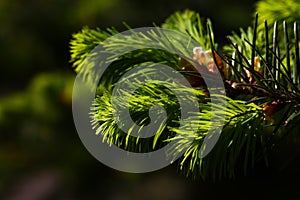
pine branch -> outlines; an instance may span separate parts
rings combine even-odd
[[[246,174],[258,162],[264,160],[267,165],[267,157],[273,146],[279,142],[288,132],[297,130],[296,124],[299,120],[300,100],[299,57],[298,27],[295,23],[292,33],[290,29],[291,25],[289,21],[284,22],[282,29],[280,23],[259,23],[261,18],[256,18],[253,26],[246,30],[241,29],[240,35],[233,33],[229,38],[229,45],[224,46],[224,53],[216,52],[217,46],[213,40],[212,25],[208,19],[208,29],[204,28],[203,21],[197,13],[187,10],[183,12],[178,12],[168,18],[162,27],[175,30],[188,35],[198,42],[195,46],[191,46],[190,41],[181,40],[175,35],[168,35],[158,30],[149,31],[145,33],[133,31],[131,35],[120,35],[116,37],[110,37],[118,33],[114,28],[106,31],[85,28],[79,33],[74,35],[71,44],[71,60],[77,72],[82,71],[87,80],[98,78],[98,71],[94,68],[104,66],[103,61],[95,59],[99,53],[92,50],[99,44],[109,56],[110,66],[104,73],[97,87],[97,96],[91,108],[92,124],[98,134],[103,134],[103,141],[116,145],[126,150],[136,152],[149,152],[157,149],[174,140],[176,144],[170,153],[171,158],[184,151],[180,164],[180,170],[188,176],[217,179],[227,177],[231,178],[240,173]],[[138,66],[149,65],[158,63],[167,65],[178,71],[188,79],[194,88],[185,87],[179,80],[170,80],[166,76],[167,81],[179,84],[186,96],[185,101],[187,105],[193,100],[197,101],[200,113],[192,113],[188,119],[193,128],[199,131],[193,132],[187,126],[179,130],[180,120],[180,108],[177,97],[168,88],[168,82],[164,83],[163,88],[159,82],[147,82],[132,95],[124,90],[119,91],[122,95],[115,97],[112,93],[123,74]],[[199,74],[195,74],[193,65],[200,68],[209,75],[213,74],[207,66],[192,57],[193,48],[200,46],[206,50],[211,49],[213,59],[223,76],[228,97],[217,97],[221,101],[225,102],[226,106],[218,105],[220,112],[212,113],[210,100],[212,94],[208,94],[206,86]],[[155,135],[149,138],[136,137],[130,134],[137,130],[142,131],[151,121],[148,110],[154,105],[161,105],[167,112],[166,124],[161,123]],[[211,118],[223,118],[221,110],[225,110],[225,124],[217,144],[208,156],[204,158],[199,158],[199,152],[208,131],[211,127],[219,127],[224,126]],[[126,98],[130,99],[129,108],[132,120],[136,123],[129,128],[129,132],[125,132],[121,129],[115,116],[118,109],[111,104],[113,100],[122,108],[127,109]],[[142,83],[136,81],[122,83],[128,88],[134,88]],[[142,73],[150,73],[146,67]],[[194,143],[189,144],[191,138]],[[166,51],[170,49],[177,51]],[[274,29],[268,26],[273,25]],[[91,52],[92,56],[88,57]]]
[[[189,10],[186,10],[182,12],[177,12],[172,15],[166,20],[164,24],[162,24],[162,28],[165,28],[174,30],[187,34],[193,38],[191,39],[193,39],[198,42],[201,47],[206,50],[207,50],[211,49],[209,39],[209,35],[205,25],[204,27],[205,21],[201,18],[199,14],[193,11]],[[207,23],[211,30],[212,30],[212,24],[211,22],[208,18],[206,23]],[[217,45],[218,44],[214,43],[214,46],[217,50]],[[213,36],[213,32],[211,32],[212,34],[212,39],[214,40]]]
[[[109,29],[105,31],[98,29],[91,29],[88,27],[84,27],[79,33],[73,34],[72,40],[70,42],[70,48],[71,58],[70,62],[72,62],[76,72],[78,72],[80,69],[84,60],[86,59],[89,54],[96,46],[100,44],[106,39],[112,35],[117,33],[118,32],[114,29]]]
[[[113,97],[110,92],[105,92],[102,96],[98,96],[95,100],[93,109],[91,114],[92,118],[92,122],[97,134],[102,133],[105,140],[111,144],[115,144],[130,151],[141,151],[143,152],[152,150],[162,146],[166,141],[174,135],[173,131],[170,131],[170,127],[177,127],[180,122],[180,106],[176,96],[168,89],[168,82],[164,82],[164,86],[158,82],[156,83],[152,80],[147,80],[151,82],[142,83],[144,86],[138,89],[133,95],[124,90],[117,92],[121,94],[117,97]],[[166,125],[161,124],[162,128],[160,131],[155,134],[155,137],[145,139],[137,137],[130,136],[130,133],[124,133],[117,124],[117,120],[114,115],[114,114],[118,112],[112,105],[112,99],[119,108],[124,109],[130,109],[131,116],[135,123],[130,129],[131,130],[135,129],[140,126],[139,131],[143,131],[144,126],[150,123],[149,110],[153,105],[159,105],[165,108],[167,112],[167,118]],[[184,101],[189,103],[196,92],[198,98],[194,99],[197,101],[206,97],[203,92],[181,85],[176,88],[183,88],[180,92],[186,93],[186,98]],[[134,87],[141,84],[139,81],[135,82],[125,82],[120,83],[127,88]],[[127,106],[126,99],[130,97],[130,105]],[[174,83],[172,83],[172,87],[174,87]]]
[[[268,0],[261,0],[256,3],[256,10],[260,16],[259,23],[260,24],[259,29],[263,29],[264,28],[263,23],[264,20],[268,20],[268,21],[270,25],[276,22],[277,21],[280,26],[279,28],[283,27],[282,26],[283,21],[287,21],[288,23],[292,23],[296,21],[300,21],[300,15],[299,11],[300,9],[300,5],[298,0],[280,0],[276,1]]]
[[[249,167],[253,167],[258,159],[258,155],[263,155],[263,158],[267,158],[265,152],[262,152],[262,146],[265,140],[265,136],[262,131],[264,122],[264,116],[262,108],[252,103],[248,104],[244,101],[229,99],[231,98],[221,99],[226,102],[226,107],[219,109],[221,110],[226,109],[226,119],[221,136],[213,150],[207,157],[201,158],[199,154],[203,140],[209,128],[213,127],[222,126],[222,124],[212,123],[211,120],[212,115],[209,104],[202,111],[198,117],[194,117],[190,122],[196,124],[200,122],[198,132],[193,134],[185,131],[173,130],[178,134],[169,141],[178,141],[174,146],[174,151],[170,153],[180,152],[182,148],[185,149],[190,137],[194,139],[194,141],[185,152],[180,163],[180,169],[185,175],[195,177],[201,177],[205,179],[212,178],[215,180],[227,177],[228,178],[232,178],[236,175],[238,167],[239,166],[243,168],[245,173],[247,173]]]

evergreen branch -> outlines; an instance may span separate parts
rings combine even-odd
[[[191,59],[191,41],[182,40],[175,35],[169,35],[159,30],[153,30],[145,33],[133,31],[131,35],[121,35],[117,37],[111,37],[119,32],[111,28],[106,31],[85,28],[79,33],[74,35],[71,44],[71,61],[77,72],[82,70],[87,80],[97,78],[98,72],[93,69],[104,65],[103,61],[95,59],[100,52],[92,53],[93,49],[100,44],[109,56],[110,67],[105,71],[97,87],[97,96],[91,108],[91,122],[97,134],[102,134],[104,142],[116,145],[126,150],[140,153],[156,150],[172,141],[176,143],[169,153],[171,158],[183,152],[180,164],[180,170],[188,176],[208,178],[213,177],[214,179],[227,177],[231,178],[240,173],[246,174],[257,163],[264,159],[267,165],[267,156],[272,146],[285,136],[288,130],[296,130],[296,124],[299,120],[300,95],[299,90],[300,76],[298,28],[295,22],[292,38],[287,22],[283,22],[283,29],[280,28],[280,23],[275,23],[273,29],[269,30],[267,21],[260,24],[256,14],[253,28],[249,27],[246,31],[242,29],[240,35],[234,33],[229,38],[229,45],[224,47],[224,55],[217,52],[217,46],[214,41],[211,23],[208,19],[206,30],[200,15],[192,11],[187,10],[170,16],[162,26],[188,35],[199,43],[196,45],[211,50],[214,61],[218,63],[217,56],[227,64],[226,68],[218,67],[224,79],[227,91],[234,96],[227,97],[217,96],[221,102],[226,102],[226,106],[212,104],[205,90],[205,86],[196,88],[183,87],[182,92],[188,95],[184,99],[187,105],[192,99],[198,102],[200,113],[189,113],[189,125],[179,129],[180,125],[180,107],[177,97],[168,88],[168,83],[183,85],[179,80],[169,80],[162,85],[158,82],[147,82],[132,94],[124,90],[119,91],[122,95],[116,97],[112,95],[115,86],[123,74],[138,66],[156,63],[165,64],[177,70],[182,70],[181,60],[196,62]],[[166,124],[161,123],[155,135],[149,138],[144,138],[132,135],[134,130],[142,131],[151,121],[148,111],[155,105],[163,106],[167,112]],[[213,127],[223,127],[222,133],[218,142],[209,155],[203,158],[199,158],[199,152],[208,131]],[[122,108],[128,108],[134,123],[127,133],[121,129],[115,116],[118,109],[111,104],[113,100]],[[135,78],[133,82],[122,82],[128,89],[142,84]],[[192,71],[180,71],[183,75],[201,78]],[[212,117],[219,120],[223,117],[222,110],[226,110],[225,119],[225,126],[216,120],[212,121]],[[272,45],[269,41],[269,34],[273,34]],[[212,113],[212,106],[216,107],[219,111]],[[124,100],[131,99],[128,106]],[[150,73],[147,69],[143,69],[145,74]],[[175,52],[161,49],[175,49]],[[286,52],[282,57],[281,52]]]
[[[103,41],[112,35],[116,34],[117,32],[114,28],[110,29],[107,29],[107,31],[104,31],[97,28],[98,29],[91,29],[87,27],[84,27],[79,33],[73,34],[72,39],[70,42],[70,48],[71,58],[70,62],[72,62],[77,73],[81,67],[83,62],[87,57],[92,50]]]
[[[300,5],[298,0],[280,0],[276,1],[268,0],[261,0],[256,3],[256,10],[258,13],[260,17],[259,23],[261,24],[264,20],[268,20],[272,25],[276,20],[280,25],[285,20],[290,23],[292,23],[296,21],[300,21],[300,15],[299,11],[300,9]],[[263,26],[259,27],[263,29]]]
[[[166,28],[178,31],[193,37],[191,38],[198,42],[200,46],[206,50],[210,49],[209,34],[206,30],[207,30],[205,26],[202,25],[205,24],[203,20],[198,13],[188,10],[186,10],[182,12],[177,12],[172,15],[166,20],[164,24],[162,24],[162,28]],[[212,27],[211,21],[207,18],[207,23],[210,28]],[[215,42],[214,44],[215,48],[217,48],[217,44]],[[213,39],[213,33],[211,31],[212,37],[212,41]]]
[[[181,131],[175,128],[171,129],[178,134],[169,140],[178,142],[174,146],[174,150],[170,153],[177,153],[186,148],[185,144],[189,144],[189,137],[195,140],[186,150],[180,163],[180,168],[187,176],[191,175],[194,177],[200,176],[203,178],[207,178],[212,177],[216,178],[233,177],[236,173],[236,166],[241,159],[244,159],[243,167],[246,173],[250,162],[252,167],[256,159],[256,155],[261,152],[262,146],[258,145],[258,141],[254,138],[258,137],[262,140],[264,140],[261,130],[262,127],[253,125],[257,123],[262,124],[264,116],[261,108],[254,104],[248,104],[243,101],[226,98],[227,104],[227,108],[219,108],[226,110],[226,117],[224,129],[218,142],[210,154],[206,157],[201,159],[199,156],[199,151],[206,133],[211,127],[222,126],[216,122],[213,125],[211,121],[212,114],[209,108],[210,105],[206,105],[206,109],[202,110],[200,114],[192,119],[190,122],[196,124],[200,122],[199,128],[197,133],[192,133],[185,131]],[[249,148],[251,147],[255,147],[257,149]]]
[[[140,150],[143,152],[156,149],[166,142],[164,141],[173,136],[172,131],[170,131],[168,127],[176,127],[180,121],[180,108],[178,104],[177,97],[168,90],[168,84],[164,83],[164,87],[159,84],[155,84],[155,82],[151,81],[153,83],[144,83],[144,86],[138,89],[133,95],[125,91],[118,91],[122,93],[117,97],[112,97],[110,92],[106,92],[96,98],[91,112],[92,122],[94,128],[97,134],[101,133],[103,136],[103,140],[105,140],[111,144],[115,144],[129,151],[136,151]],[[117,111],[111,104],[113,98],[117,105],[125,109],[130,109],[131,116],[135,124],[129,129],[132,130],[139,126],[141,131],[143,130],[143,126],[147,125],[150,121],[149,114],[149,109],[155,105],[159,105],[165,108],[167,112],[167,119],[166,123],[168,126],[161,124],[161,128],[153,137],[145,139],[137,137],[130,136],[130,131],[127,133],[123,132],[118,125],[114,115]],[[201,91],[186,87],[183,87],[186,89],[179,91],[189,94],[185,102],[190,102],[196,92],[197,96],[196,101],[205,97]],[[135,84],[140,85],[142,84],[138,82],[125,82],[121,84],[128,84],[128,87],[134,87]],[[130,97],[130,105],[127,105],[125,99]]]

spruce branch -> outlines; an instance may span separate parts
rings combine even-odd
[[[162,28],[166,28],[178,31],[187,34],[193,38],[191,39],[193,39],[198,42],[200,46],[206,50],[207,50],[211,49],[209,40],[210,40],[208,32],[208,30],[205,25],[207,23],[211,30],[212,30],[212,24],[210,20],[208,18],[206,22],[205,22],[203,18],[201,18],[199,14],[193,11],[189,10],[186,10],[181,12],[177,12],[172,15],[167,19],[166,20],[164,24],[162,24]],[[212,40],[214,41],[214,39],[213,32],[211,31]],[[215,48],[217,49],[217,43],[213,43]]]
[[[70,42],[70,48],[71,58],[70,62],[73,63],[73,67],[74,67],[76,72],[77,72],[81,69],[82,63],[87,57],[92,50],[103,41],[112,35],[116,34],[117,32],[114,28],[108,29],[107,30],[107,31],[100,30],[99,28],[95,29],[92,29],[88,27],[84,27],[81,31],[75,34],[74,33]]]
[[[280,0],[276,1],[268,0],[260,0],[255,5],[257,13],[259,14],[259,25],[260,23],[259,29],[263,29],[264,28],[263,23],[264,20],[268,20],[269,24],[270,25],[271,25],[277,21],[280,26],[279,28],[283,27],[282,26],[283,21],[285,21],[288,23],[292,23],[296,21],[300,21],[300,15],[299,11],[300,9],[300,5],[298,0]]]
[[[102,77],[97,88],[97,95],[91,109],[92,124],[97,134],[102,134],[104,142],[116,145],[126,150],[136,152],[149,152],[157,149],[171,142],[176,143],[169,153],[171,158],[184,151],[179,164],[179,169],[188,176],[219,179],[224,178],[232,178],[241,173],[245,174],[259,162],[263,161],[268,165],[268,155],[273,149],[290,131],[295,132],[300,118],[300,76],[298,26],[296,21],[291,32],[291,22],[260,21],[263,16],[256,15],[253,26],[245,30],[241,29],[240,34],[234,33],[228,37],[229,44],[223,47],[223,52],[218,52],[214,39],[211,22],[207,21],[206,28],[200,15],[192,11],[187,10],[171,15],[162,26],[188,35],[198,42],[200,46],[206,50],[210,50],[211,56],[223,77],[228,97],[216,96],[227,106],[218,105],[220,110],[225,110],[225,124],[217,144],[207,157],[200,158],[199,152],[208,131],[211,127],[220,127],[224,125],[212,120],[212,117],[219,118],[223,117],[221,112],[212,113],[211,94],[207,94],[207,88],[200,75],[194,72],[192,62],[196,67],[200,67],[209,75],[213,75],[206,65],[200,64],[195,58],[190,60],[193,47],[189,42],[175,37],[170,37],[159,31],[150,31],[146,33],[134,32],[130,35],[110,37],[119,33],[114,29],[102,30],[85,28],[79,33],[74,35],[71,43],[71,61],[77,72],[82,70],[88,79],[96,78],[97,74],[92,74],[95,63],[92,56],[86,61],[87,56],[97,45],[101,44],[105,51],[110,53],[109,60],[111,64]],[[167,83],[162,87],[152,82],[146,83],[132,94],[121,90],[122,95],[116,98],[112,94],[114,88],[123,74],[138,66],[149,65],[154,63],[165,64],[180,72],[192,83],[193,88],[186,87],[183,91],[188,94],[185,100],[187,105],[193,97],[198,103],[200,112],[192,113],[188,120],[197,132],[190,131],[188,127],[179,130],[180,120],[180,106],[176,97],[168,88]],[[167,112],[166,124],[161,124],[155,136],[148,138],[135,137],[131,135],[132,131],[138,127],[140,131],[150,122],[149,109],[154,105],[159,105],[165,108]],[[128,133],[122,131],[117,122],[114,115],[115,109],[112,104],[112,99],[120,106],[126,108],[125,98],[130,98],[130,114],[135,123]],[[141,84],[137,82],[124,82],[129,88]],[[164,51],[159,49],[176,49],[180,56],[173,52]],[[83,62],[90,62],[92,65],[84,65]],[[198,82],[194,86],[191,81]],[[102,65],[101,60],[96,63]],[[192,144],[188,143],[192,139]]]

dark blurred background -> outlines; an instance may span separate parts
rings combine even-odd
[[[0,81],[0,199],[10,200],[71,199],[103,199],[107,200],[148,199],[216,199],[220,197],[226,198],[253,199],[259,194],[267,199],[273,193],[264,185],[271,183],[249,179],[242,181],[244,185],[237,187],[236,181],[227,181],[216,183],[210,183],[189,179],[177,173],[176,164],[156,172],[144,174],[129,174],[116,171],[105,166],[92,157],[83,146],[74,127],[71,109],[71,98],[73,82],[75,75],[69,62],[69,42],[73,33],[77,32],[84,26],[105,28],[113,26],[121,31],[125,30],[122,21],[135,28],[160,24],[171,14],[178,10],[190,9],[199,12],[201,16],[208,17],[212,20],[217,42],[222,44],[226,41],[225,36],[242,27],[246,27],[252,23],[254,8],[254,0],[239,1],[235,0],[187,0],[183,1],[159,0],[43,0],[9,0],[0,0],[0,64],[1,68]],[[283,189],[280,193],[283,197],[287,191]],[[281,186],[274,186],[275,191]],[[296,187],[291,184],[291,188]]]

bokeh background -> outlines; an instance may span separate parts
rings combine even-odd
[[[70,64],[69,43],[73,33],[78,32],[84,26],[104,28],[114,26],[120,31],[124,30],[123,21],[135,28],[160,24],[171,14],[178,10],[190,9],[199,12],[201,16],[208,17],[212,20],[217,42],[221,44],[226,42],[225,36],[241,28],[252,24],[255,0],[246,0],[242,1],[234,0],[176,0],[62,0],[0,0],[0,132],[0,199],[11,200],[29,200],[54,199],[58,200],[97,199],[111,200],[152,199],[207,199],[228,198],[251,199],[259,196],[268,200],[272,195],[274,189],[282,192],[276,193],[276,197],[284,197],[292,191],[297,191],[297,185],[289,183],[284,187],[265,174],[257,174],[246,179],[214,183],[188,179],[176,172],[176,163],[159,171],[145,174],[129,174],[116,171],[107,167],[92,157],[83,146],[77,134],[72,120],[71,103],[72,88],[75,75]],[[270,187],[270,183],[276,183]]]

